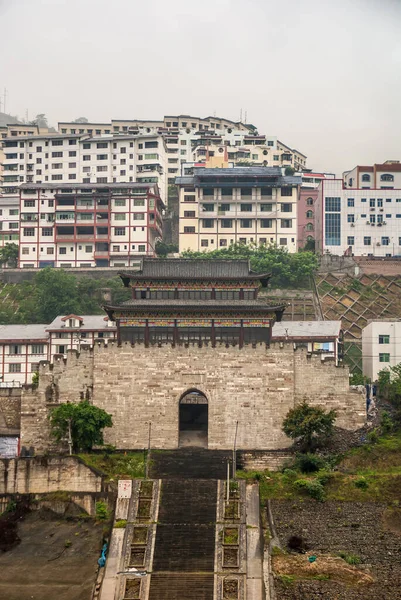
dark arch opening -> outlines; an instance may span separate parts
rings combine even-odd
[[[187,446],[208,447],[208,400],[204,393],[194,388],[186,391],[181,397],[179,403],[179,446],[183,447]]]

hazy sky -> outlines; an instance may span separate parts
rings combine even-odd
[[[308,155],[308,167],[338,173],[357,164],[369,164],[392,158],[401,160],[401,0],[127,0],[0,0],[0,90],[8,89],[7,112],[24,117],[28,109],[30,118],[45,112],[51,124],[84,116],[93,121],[138,118],[160,119],[166,114],[216,115],[238,120],[241,109],[260,131],[276,137]]]

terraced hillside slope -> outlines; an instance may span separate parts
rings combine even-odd
[[[322,313],[325,320],[341,320],[344,333],[344,346],[345,358],[353,371],[361,371],[362,365],[361,342],[362,330],[371,319],[382,319],[401,318],[401,276],[386,276],[379,274],[363,274],[359,277],[355,278],[345,275],[329,273],[316,275],[316,284]]]

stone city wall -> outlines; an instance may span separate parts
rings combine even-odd
[[[20,429],[21,399],[21,388],[0,388],[0,435],[14,434],[18,434]]]
[[[48,411],[59,402],[75,402],[87,397],[97,405],[113,415],[113,428],[105,430],[105,441],[121,449],[143,449],[148,445],[148,423],[151,422],[151,443],[154,448],[177,448],[179,439],[179,400],[191,388],[203,392],[208,400],[208,448],[213,449],[232,449],[235,423],[239,422],[237,445],[238,449],[282,449],[288,447],[288,440],[281,431],[282,422],[290,408],[305,398],[310,403],[337,410],[339,425],[348,429],[355,429],[363,425],[365,418],[365,403],[362,394],[348,391],[348,368],[322,363],[319,357],[311,356],[301,349],[294,351],[292,343],[273,344],[269,349],[263,345],[239,347],[177,346],[145,347],[141,345],[124,344],[120,347],[111,341],[106,347],[103,343],[96,344],[94,349],[82,349],[81,354],[70,351],[66,360],[56,356],[54,365],[41,363],[38,390],[24,389],[22,399],[21,446],[41,453],[51,448],[47,419]]]

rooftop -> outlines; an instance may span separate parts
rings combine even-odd
[[[54,331],[70,329],[78,329],[81,331],[94,331],[106,329],[109,330],[113,327],[108,323],[108,318],[103,315],[82,315],[79,317],[82,321],[79,327],[75,328],[71,328],[66,324],[65,317],[61,316],[57,316],[49,325],[41,326],[45,327],[46,331]]]
[[[251,271],[248,259],[220,259],[216,260],[206,259],[195,259],[181,258],[175,259],[147,258],[143,258],[141,270],[134,272],[125,273],[120,273],[121,278],[135,278],[139,276],[142,278],[152,278],[175,279],[189,278],[193,279],[200,278],[222,279],[241,278],[250,278],[262,279],[270,276],[267,274],[257,274]]]
[[[4,341],[5,340],[13,341],[22,340],[46,340],[47,338],[46,329],[48,326],[44,324],[27,324],[23,325],[15,324],[10,325],[0,325],[0,340]]]
[[[315,339],[331,337],[333,338],[339,336],[341,328],[341,321],[286,321],[284,322],[275,323],[272,332],[272,338],[287,338],[285,337],[300,339]]]

